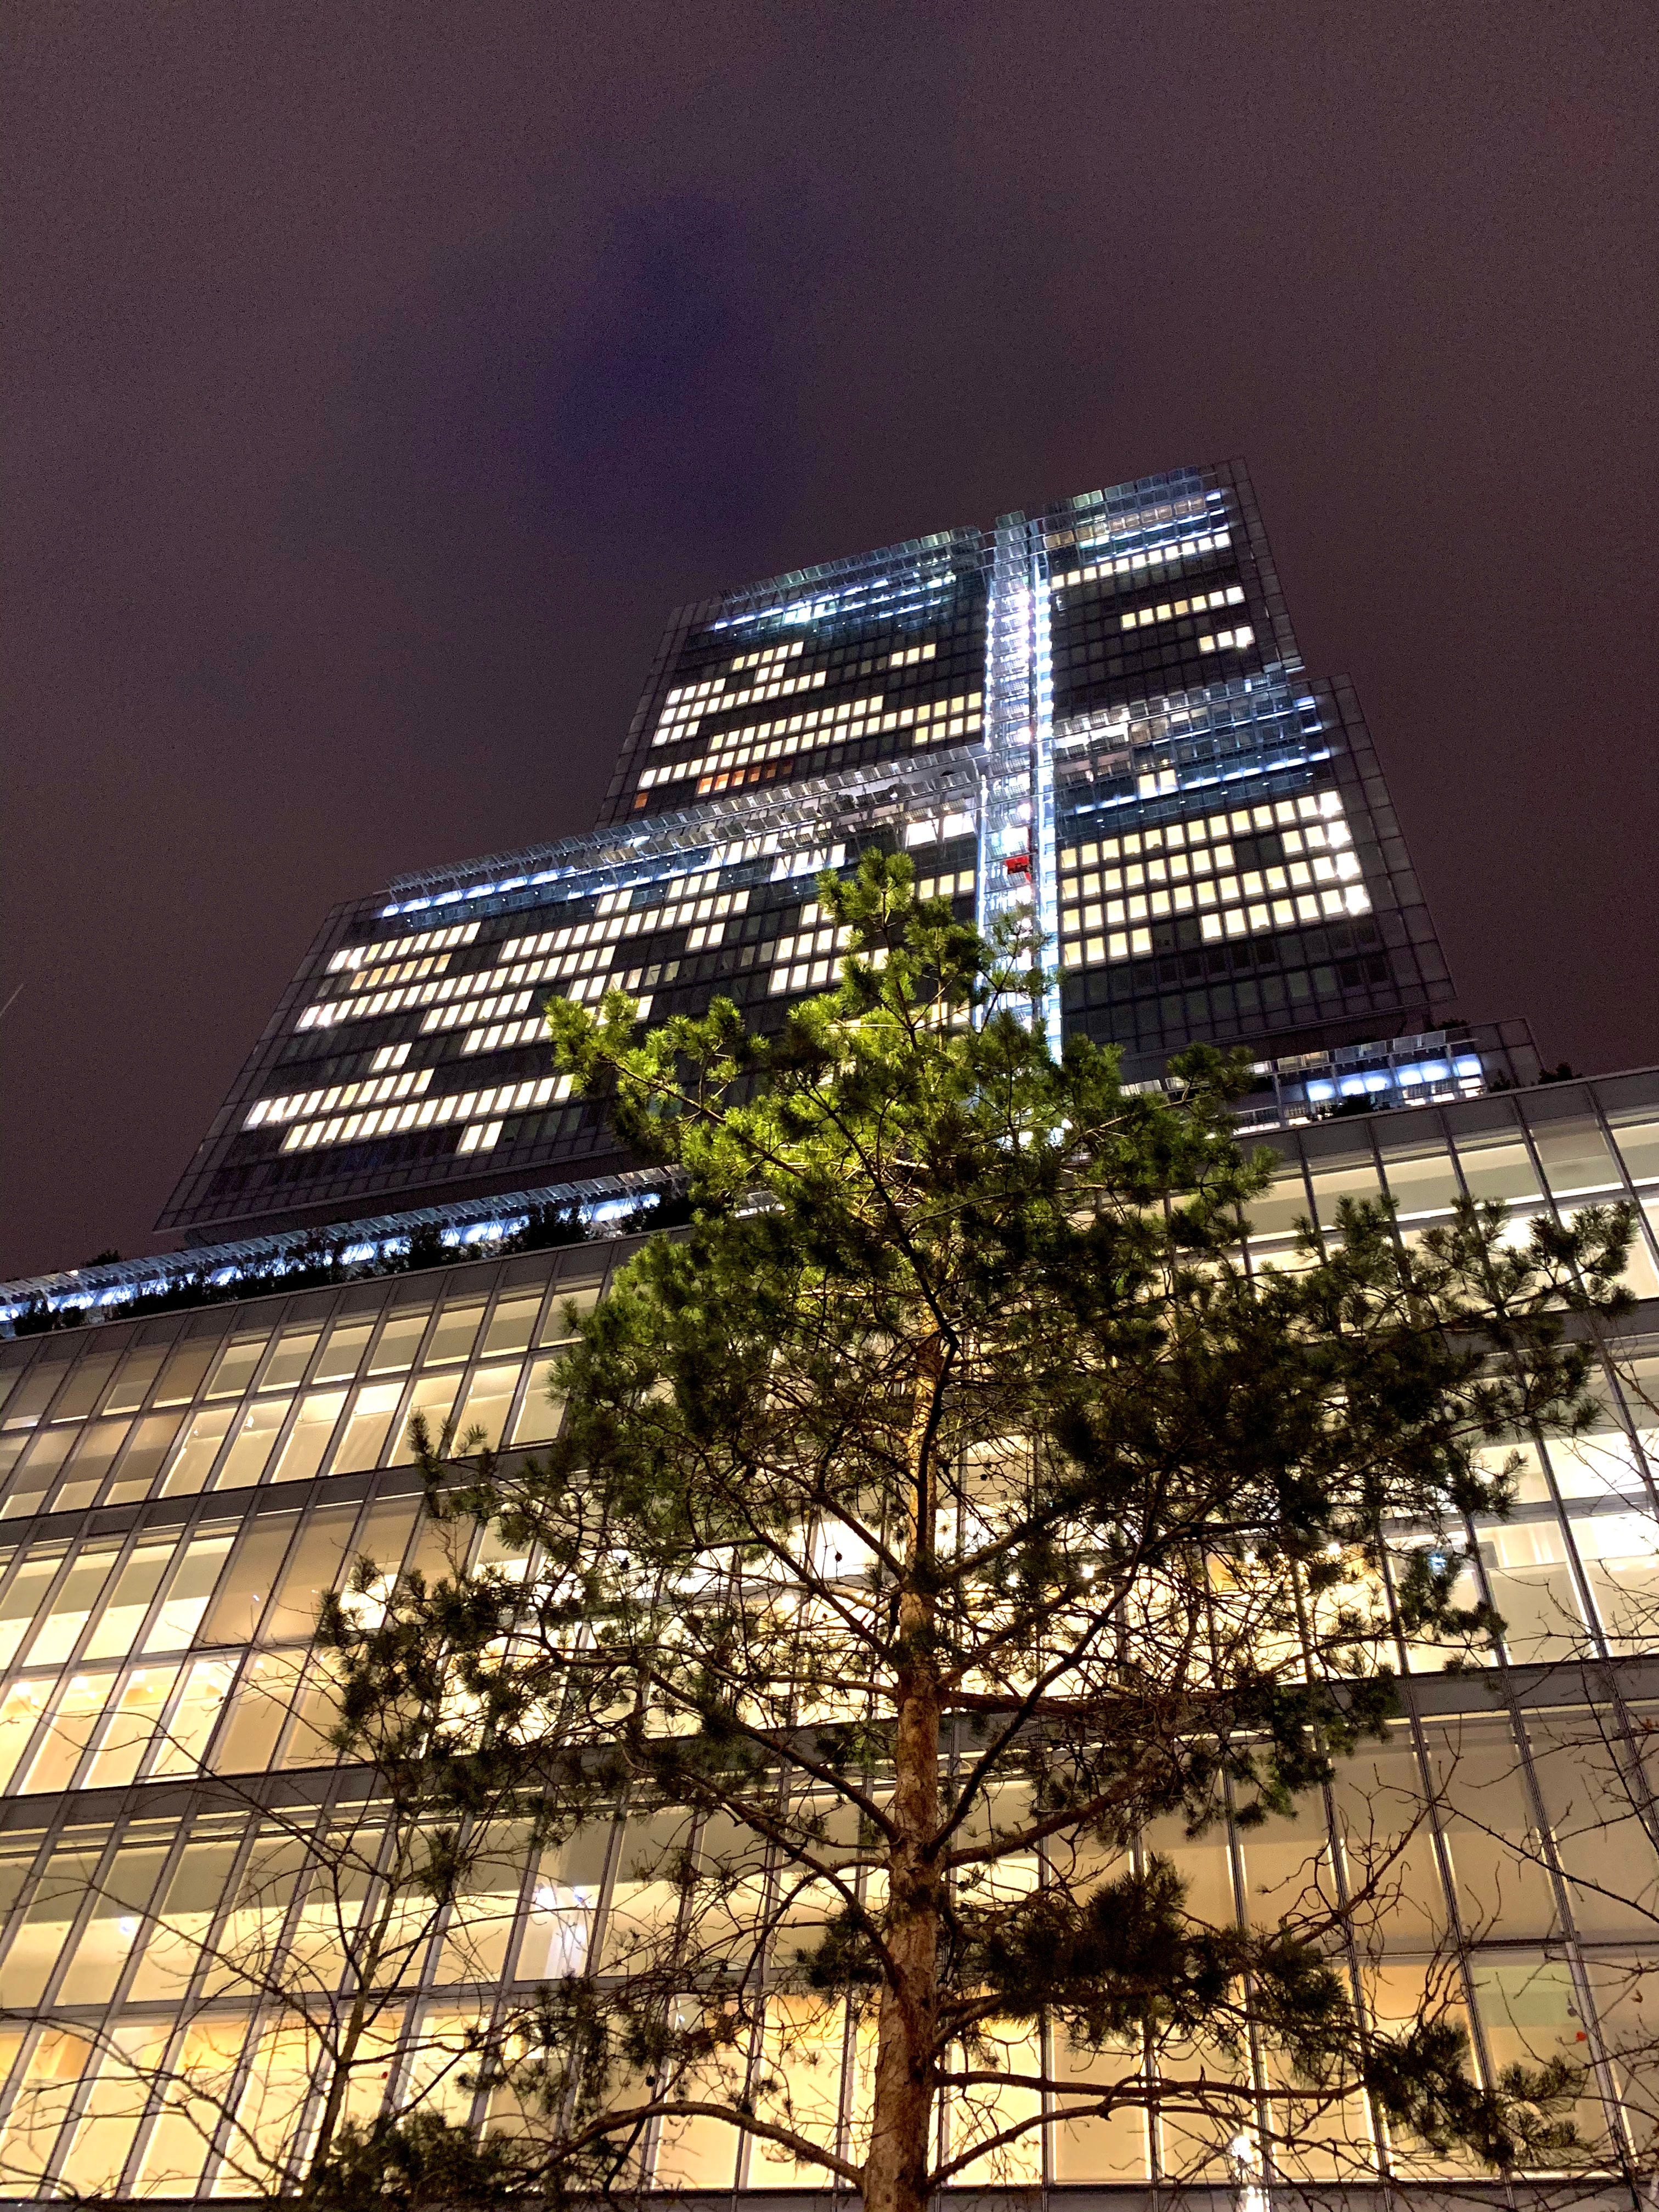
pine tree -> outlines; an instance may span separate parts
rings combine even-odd
[[[690,1225],[647,1244],[591,1316],[555,1384],[568,1407],[558,1445],[526,1467],[428,1460],[441,1510],[490,1519],[536,1561],[497,1656],[521,1711],[546,1717],[545,1804],[578,1813],[607,1791],[631,1823],[599,1970],[549,1984],[512,2069],[544,2186],[562,2194],[622,2179],[652,2130],[720,2125],[860,2194],[869,2212],[917,2212],[941,2183],[996,2171],[1046,2127],[1155,2104],[1188,2130],[1194,2159],[1273,2160],[1359,2099],[1402,2158],[1458,2143],[1498,2170],[1577,2157],[1560,2066],[1475,2085],[1461,2029],[1441,2006],[1387,2033],[1356,2004],[1359,1933],[1386,1903],[1389,1858],[1311,1881],[1266,1925],[1204,1919],[1149,1834],[1282,1816],[1393,1713],[1401,1638],[1423,1635],[1478,1653],[1494,1621],[1453,1601],[1474,1515],[1505,1510],[1504,1439],[1584,1424],[1587,1357],[1561,1335],[1564,1307],[1617,1312],[1628,1218],[1594,1209],[1516,1248],[1497,1209],[1473,1206],[1407,1247],[1385,1206],[1344,1202],[1335,1230],[1279,1272],[1245,1266],[1240,1230],[1271,1166],[1241,1152],[1228,1109],[1249,1073],[1215,1051],[1189,1051],[1161,1090],[1126,1087],[1114,1051],[1077,1038],[1050,1056],[1030,947],[1012,927],[990,942],[911,893],[908,862],[876,856],[820,895],[853,945],[839,989],[795,1007],[775,1037],[750,1033],[729,1002],[640,1034],[629,1000],[549,1008],[557,1056],[609,1109],[633,1152],[684,1178]],[[866,2110],[851,2135],[814,2110],[812,2060],[849,1995],[871,2052]],[[1261,2107],[1252,2066],[1281,2085]]]

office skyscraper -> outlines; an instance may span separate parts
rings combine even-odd
[[[1587,2060],[1580,2120],[1609,2149],[1594,2173],[1478,2184],[1451,2159],[1437,2182],[1401,2180],[1375,2113],[1344,2111],[1341,2155],[1273,2179],[1360,2203],[1645,2205],[1650,2189],[1655,2073],[1639,2012],[1659,1902],[1659,1844],[1650,1780],[1659,1614],[1659,1069],[1543,1086],[1524,1024],[1462,1021],[1352,692],[1304,670],[1243,471],[1188,469],[772,580],[673,616],[591,833],[407,877],[331,913],[162,1217],[187,1249],[0,1288],[0,2193],[214,2199],[252,2191],[265,2148],[304,2139],[353,1990],[313,1874],[330,1837],[363,1814],[362,1778],[336,1764],[312,1632],[320,1597],[365,1555],[386,1576],[434,1562],[407,1432],[416,1413],[517,1453],[557,1431],[548,1376],[578,1309],[600,1299],[639,1237],[614,1232],[644,1180],[549,1068],[542,1001],[627,988],[653,1021],[726,993],[761,1024],[834,980],[838,952],[815,881],[873,846],[909,854],[921,885],[983,921],[1028,904],[1051,939],[1053,1030],[1116,1041],[1139,1082],[1194,1040],[1251,1048],[1261,1081],[1240,1112],[1279,1162],[1244,1244],[1251,1264],[1294,1261],[1297,1218],[1324,1234],[1345,1197],[1389,1197],[1412,1240],[1468,1195],[1498,1201],[1515,1224],[1620,1200],[1636,1210],[1628,1328],[1595,1346],[1595,1412],[1570,1443],[1523,1438],[1515,1514],[1473,1524],[1464,1597],[1487,1601],[1506,1625],[1468,1672],[1401,1629],[1400,1717],[1289,1821],[1168,1839],[1206,1913],[1247,1921],[1311,1868],[1336,1882],[1376,1837],[1395,1838],[1394,1910],[1351,1977],[1377,2020],[1402,2018],[1437,1986],[1488,2082],[1514,2061]],[[447,2110],[481,2124],[503,2113],[493,2089],[459,2089],[469,2038],[508,2019],[548,1976],[605,1970],[607,1915],[653,1909],[626,1810],[539,1858],[504,1843],[398,1984],[374,2085],[404,2109],[447,2067]],[[1178,2131],[1152,2099],[1097,2128],[1054,2128],[975,2203],[1012,2212],[1036,2190],[1134,2212],[1182,2179]],[[655,2131],[629,2153],[639,2187],[805,2199],[731,2134]],[[847,2139],[866,2089],[867,2047],[853,2005],[826,2043],[811,2094]],[[596,1233],[536,1249],[533,1208],[579,1201]],[[310,2008],[303,2033],[271,1997],[298,1981]],[[1249,2051],[1239,2056],[1266,2112],[1278,2085]],[[315,1231],[337,1264],[301,1277]]]
[[[1252,1043],[1266,1062],[1437,1031],[1450,996],[1445,967],[1351,690],[1308,676],[1298,655],[1248,482],[1237,466],[1182,471],[787,575],[679,611],[671,620],[592,834],[415,875],[331,914],[161,1222],[199,1240],[611,1172],[623,1165],[600,1122],[549,1073],[539,1006],[551,992],[592,999],[620,984],[655,1017],[699,1008],[723,991],[763,1023],[834,976],[836,950],[816,906],[815,874],[877,843],[908,851],[922,882],[985,923],[1012,904],[1033,904],[1060,975],[1051,1024],[1123,1046],[1130,1076],[1146,1080],[1188,1042]],[[1442,1079],[1421,1074],[1446,1055],[1412,1045],[1382,1066],[1397,1096],[1482,1081],[1478,1040]]]

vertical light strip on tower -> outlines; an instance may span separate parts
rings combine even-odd
[[[1050,934],[1056,918],[1050,673],[1047,577],[1041,530],[1017,511],[998,519],[987,630],[982,800],[981,811],[978,922],[987,933],[1002,915],[1026,911]],[[1045,1021],[1053,1048],[1060,1048],[1058,991],[1050,989]]]
[[[1027,567],[1030,574],[1032,818],[1029,848],[1034,908],[1042,939],[1041,958],[1045,976],[1044,1024],[1050,1050],[1058,1059],[1063,1043],[1059,970],[1059,889],[1056,853],[1049,566],[1045,528],[1038,520],[1030,524]]]

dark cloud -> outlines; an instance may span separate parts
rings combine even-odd
[[[607,7],[62,6],[35,0],[5,21],[8,311],[3,327],[5,841],[0,997],[25,983],[3,1027],[5,1273],[137,1246],[327,906],[404,868],[586,827],[670,605],[758,576],[1193,459],[1249,459],[1310,662],[1358,681],[1468,1012],[1531,1015],[1548,1056],[1601,1068],[1652,1060],[1659,1041],[1647,525],[1656,471],[1656,18],[1641,4],[1165,6]]]

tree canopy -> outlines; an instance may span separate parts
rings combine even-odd
[[[641,1159],[676,1170],[692,1201],[689,1227],[647,1243],[591,1316],[555,1379],[568,1407],[557,1444],[525,1463],[427,1450],[437,1510],[489,1520],[529,1566],[520,1579],[485,1571],[470,1593],[469,1693],[540,1741],[541,1825],[573,1840],[603,1805],[628,1815],[607,1925],[582,1923],[581,1961],[549,1982],[498,2066],[524,2117],[519,2177],[566,2193],[624,2179],[653,2133],[736,2128],[781,2172],[858,2189],[871,2212],[915,2212],[941,2183],[1018,2172],[1042,2130],[1155,2107],[1195,2175],[1243,2159],[1271,2172],[1316,2139],[1362,2168],[1378,2135],[1397,2164],[1453,2146],[1500,2171],[1574,2156],[1561,2067],[1474,2081],[1454,2006],[1430,1989],[1415,2018],[1388,2028],[1363,2003],[1365,1936],[1398,1880],[1398,1843],[1313,1854],[1301,1889],[1260,1911],[1201,1911],[1164,1840],[1285,1817],[1395,1711],[1403,1638],[1480,1652],[1493,1618],[1455,1599],[1474,1516],[1507,1509],[1507,1441],[1587,1421],[1587,1354],[1562,1337],[1564,1309],[1615,1312],[1629,1220],[1614,1208],[1510,1240],[1500,1208],[1464,1206],[1450,1224],[1407,1241],[1385,1206],[1352,1202],[1283,1269],[1252,1267],[1242,1231],[1272,1164],[1242,1152],[1229,1109],[1249,1072],[1213,1050],[1187,1053],[1163,1087],[1126,1086],[1113,1048],[1045,1042],[1033,948],[1010,926],[990,942],[912,891],[908,861],[876,855],[820,894],[852,945],[840,986],[757,1036],[728,1001],[641,1033],[630,1000],[549,1008],[556,1050]],[[814,2086],[846,2031],[856,2038],[861,2102],[848,2125]],[[435,1594],[403,1590],[380,1633],[417,1632]]]

